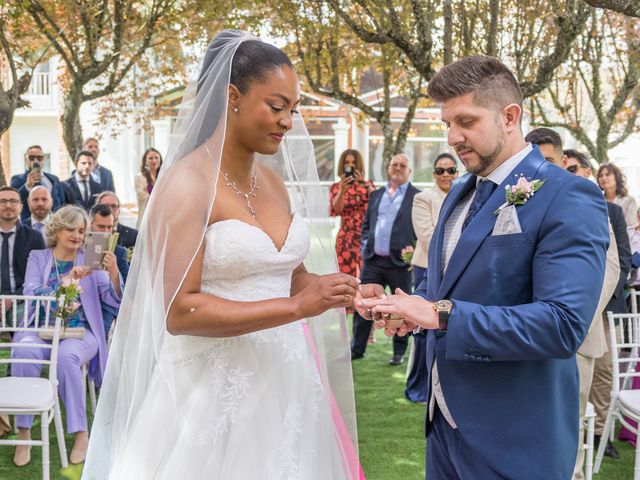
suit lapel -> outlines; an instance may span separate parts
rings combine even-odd
[[[408,184],[405,192],[402,203],[394,220],[394,223],[391,231],[395,230],[396,226],[398,222],[399,218],[405,214],[410,212],[413,199],[412,190],[413,188],[411,184]]]
[[[438,292],[442,279],[442,252],[446,222],[459,202],[475,187],[476,180],[476,176],[470,174],[470,177],[462,184],[452,190],[446,198],[439,216],[434,234],[432,238],[429,253],[434,252],[429,257],[428,280],[429,291]]]
[[[533,180],[540,167],[545,161],[536,148],[526,156],[495,190],[491,196],[462,233],[453,252],[438,291],[438,298],[446,298],[454,284],[464,271],[487,236],[492,232],[497,217],[494,213],[505,201],[505,185],[514,185],[520,175],[524,175],[528,180]]]

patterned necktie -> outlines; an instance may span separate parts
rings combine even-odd
[[[495,183],[489,180],[485,180],[478,183],[476,187],[476,192],[462,227],[462,232],[464,230],[486,202],[493,192],[496,185]]]
[[[2,250],[0,262],[0,293],[4,295],[12,293],[10,271],[9,244],[9,239],[15,232],[0,232],[3,238],[2,246]]]

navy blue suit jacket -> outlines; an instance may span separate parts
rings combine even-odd
[[[474,176],[450,192],[444,202],[430,246],[428,273],[416,293],[429,300],[452,299],[453,305],[447,331],[431,330],[427,333],[427,370],[429,376],[436,357],[440,382],[447,405],[457,425],[464,444],[486,460],[495,470],[507,478],[561,480],[571,479],[578,443],[579,409],[579,378],[575,355],[586,335],[595,312],[603,282],[609,231],[605,201],[597,186],[546,161],[536,146],[496,190],[462,233],[443,277],[441,256],[445,224],[456,205],[476,185]],[[522,232],[498,236],[491,235],[496,219],[494,212],[505,200],[505,185],[514,185],[520,173],[528,179],[546,179],[545,183],[526,204],[516,207]]]
[[[631,264],[632,256],[627,226],[623,209],[618,205],[611,202],[607,202],[609,218],[614,234],[617,246],[620,269],[619,280],[613,295],[605,307],[605,311],[611,311],[614,313],[627,313],[628,309],[624,292],[625,285],[632,266]]]
[[[390,258],[395,265],[400,267],[407,266],[401,256],[401,250],[408,246],[414,246],[417,238],[413,227],[411,211],[414,196],[421,191],[409,183],[399,210],[393,224],[392,228],[390,248]],[[375,232],[378,215],[378,210],[380,202],[385,191],[384,187],[371,193],[362,227],[361,235],[362,255],[364,260],[371,259],[375,254],[374,248],[375,240]]]
[[[45,244],[43,236],[37,231],[18,222],[16,231],[16,235],[13,252],[13,266],[16,288],[15,294],[22,295],[25,276],[28,259],[31,251],[45,249]]]
[[[15,188],[20,192],[20,196],[23,203],[23,209],[21,213],[21,221],[29,218],[31,214],[29,209],[27,200],[29,193],[27,190],[26,185],[27,177],[31,170],[28,170],[22,174],[14,175],[11,179],[11,186]],[[52,189],[51,194],[53,202],[52,211],[55,211],[64,204],[64,194],[62,185],[58,177],[52,174],[46,172],[42,172],[43,175],[47,177],[52,184]]]
[[[110,191],[115,192],[114,182],[112,173],[109,169],[99,164],[97,168],[100,173],[100,181],[99,183],[101,187],[101,191]]]
[[[64,204],[69,204],[76,205],[89,211],[96,201],[96,196],[103,191],[102,187],[90,177],[89,180],[89,184],[91,195],[88,201],[84,201],[78,184],[74,176],[61,183],[64,191]]]

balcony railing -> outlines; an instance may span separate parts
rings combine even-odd
[[[56,91],[53,84],[54,77],[48,72],[35,72],[33,76],[27,92],[23,97],[30,102],[31,106],[29,110],[53,110],[57,108],[57,100]],[[10,78],[6,73],[2,81],[5,89],[10,88]]]

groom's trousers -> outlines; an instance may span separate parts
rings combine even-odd
[[[501,475],[486,463],[485,459],[470,449],[457,429],[451,429],[436,403],[433,421],[429,430],[426,441],[426,480],[504,480],[508,478]]]

